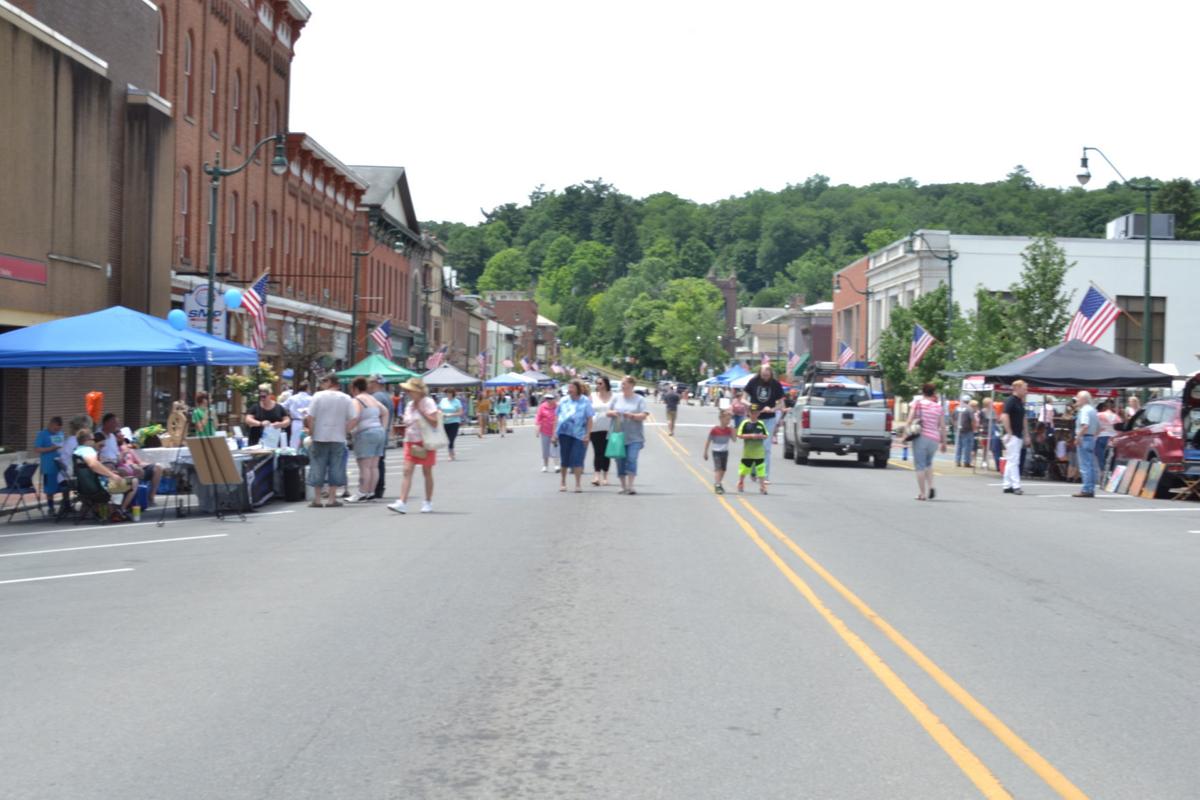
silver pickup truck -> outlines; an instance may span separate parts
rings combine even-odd
[[[892,414],[883,399],[874,399],[869,383],[872,379],[879,380],[878,371],[873,369],[838,369],[834,363],[823,375],[818,370],[807,373],[803,393],[784,421],[784,457],[793,459],[796,464],[807,464],[811,453],[857,454],[859,463],[872,461],[876,468],[887,468],[892,441]],[[866,384],[847,378],[866,379]]]

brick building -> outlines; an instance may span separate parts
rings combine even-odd
[[[514,291],[494,291],[483,293],[484,300],[493,310],[497,321],[515,330],[514,356],[513,361],[518,362],[523,357],[533,361],[537,359],[538,307],[530,292]]]
[[[173,174],[172,107],[158,93],[158,19],[153,6],[139,0],[0,0],[0,162],[5,188],[0,194],[0,332],[121,304],[159,316],[167,312],[171,239],[170,200]],[[153,410],[151,369],[46,370],[44,376],[23,370],[0,370],[0,444],[25,449],[47,416],[80,414],[87,391],[104,391],[106,410],[115,411],[133,426],[148,420]]]
[[[868,341],[868,320],[869,300],[867,274],[870,258],[864,257],[839,270],[834,276],[833,295],[833,316],[832,351],[829,356],[833,361],[838,359],[838,342],[844,342],[854,350],[856,360],[867,360],[873,343]]]

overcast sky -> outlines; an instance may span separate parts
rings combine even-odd
[[[469,2],[376,0],[304,0],[314,14],[298,41],[292,81],[292,129],[305,131],[346,163],[404,165],[420,219],[478,222],[481,208],[525,200],[538,183],[553,190],[597,176],[636,197],[666,190],[703,203],[761,188],[775,190],[820,172],[836,183],[859,185],[908,177],[925,183],[999,180],[1019,163],[1043,186],[1073,185],[1082,145],[1100,146],[1126,176],[1197,177],[1196,37],[1200,24],[1200,4],[1191,0],[1129,2],[1046,0],[1038,2],[874,2],[654,0]],[[1098,159],[1093,160],[1094,187],[1117,177]]]

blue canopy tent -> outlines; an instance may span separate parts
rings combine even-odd
[[[484,382],[484,386],[493,388],[502,387],[524,387],[536,385],[536,381],[525,377],[518,373],[510,372],[495,377]]]
[[[258,353],[253,349],[190,329],[176,330],[165,320],[121,306],[115,306],[104,310],[34,325],[0,335],[0,368],[74,368],[116,366],[132,367],[149,366],[236,366],[258,364]]]
[[[724,372],[708,380],[724,386],[727,386],[737,379],[751,374],[752,373],[740,364],[734,364]]]

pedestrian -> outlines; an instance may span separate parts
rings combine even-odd
[[[748,405],[741,390],[735,389],[730,403],[733,425],[735,430],[740,427],[748,412]]]
[[[502,392],[497,398],[494,409],[498,427],[501,437],[504,438],[508,431],[508,419],[510,418],[512,409],[512,400],[506,392]]]
[[[919,493],[916,499],[920,501],[936,499],[936,493],[933,478],[933,462],[936,451],[946,452],[946,428],[942,405],[937,399],[935,384],[926,382],[921,389],[921,397],[914,401],[910,409],[910,419],[920,424],[920,433],[912,443],[914,463],[914,469],[918,483]]]
[[[391,430],[396,418],[393,396],[388,393],[386,385],[381,375],[376,374],[371,376],[368,383],[368,390],[371,394],[385,409],[388,413],[388,418],[382,428],[384,435],[384,452],[379,457],[377,467],[377,481],[372,495],[373,499],[383,499],[385,492],[386,452],[391,436]]]
[[[277,403],[271,392],[271,384],[264,383],[258,386],[258,402],[250,407],[243,418],[248,430],[249,447],[261,445],[270,449],[280,447],[283,437],[281,431],[291,429],[291,419],[284,407]]]
[[[737,428],[737,436],[743,443],[743,450],[738,472],[739,477],[737,488],[738,493],[744,492],[744,483],[747,476],[754,480],[759,480],[761,494],[768,494],[765,468],[766,446],[770,434],[766,424],[760,420],[760,408],[757,403],[750,403],[748,418]]]
[[[785,395],[781,383],[775,378],[771,364],[764,363],[760,367],[759,372],[747,383],[746,390],[749,402],[759,406],[759,419],[766,426],[769,436],[763,441],[764,449],[765,479],[769,482],[771,475],[771,463],[772,445],[775,440],[777,427],[777,414]]]
[[[405,414],[404,469],[400,497],[386,508],[401,515],[407,513],[407,502],[411,488],[414,470],[419,465],[422,469],[425,498],[421,507],[421,513],[433,512],[432,501],[434,486],[433,470],[436,463],[436,449],[425,447],[424,426],[435,426],[440,422],[437,404],[430,398],[424,380],[413,377],[401,384],[407,398]]]
[[[607,414],[613,399],[610,380],[604,375],[597,378],[592,403],[594,413],[592,429],[590,437],[593,454],[594,476],[592,482],[592,486],[607,486],[611,460],[606,454],[608,437],[611,421]]]
[[[618,476],[622,487],[621,494],[636,495],[635,482],[638,472],[638,459],[645,442],[644,431],[644,422],[648,415],[645,397],[635,392],[635,378],[626,374],[622,379],[620,386],[621,393],[615,396],[608,411],[608,416],[613,422],[609,432],[621,432],[624,438],[625,456],[616,460]]]
[[[1140,398],[1136,395],[1131,394],[1127,397],[1125,409],[1125,420],[1127,423],[1133,419],[1140,409]]]
[[[333,375],[326,375],[319,380],[319,390],[311,398],[304,422],[310,433],[308,484],[313,488],[314,496],[310,506],[316,508],[325,507],[324,498],[328,497],[330,507],[340,507],[338,496],[347,483],[346,470],[346,438],[357,418],[358,407],[353,399],[341,391]]]
[[[955,416],[956,422],[955,427],[956,435],[955,466],[968,467],[972,465],[975,446],[975,434],[977,429],[976,416],[970,398],[964,397],[957,410]]]
[[[718,424],[710,429],[705,445],[703,456],[704,460],[708,460],[711,448],[714,474],[714,492],[719,495],[725,494],[723,479],[726,472],[730,443],[736,431],[732,428],[732,414],[727,410],[720,410],[718,416]]]
[[[1028,391],[1026,381],[1018,379],[1013,383],[1011,396],[1005,401],[1001,418],[1001,423],[1004,433],[1004,451],[1005,465],[1003,473],[1003,489],[1004,493],[1023,494],[1020,483],[1022,450],[1028,439],[1028,433],[1026,424],[1024,400]]]
[[[1096,454],[1096,439],[1100,424],[1098,412],[1092,405],[1092,396],[1085,390],[1080,390],[1076,396],[1075,433],[1077,462],[1081,479],[1081,490],[1072,496],[1079,498],[1094,498],[1097,469]]]
[[[489,418],[492,405],[492,401],[490,395],[490,390],[485,390],[476,404],[476,414],[479,427],[479,438],[483,438],[489,426]]]
[[[554,437],[557,418],[557,396],[551,391],[543,397],[535,415],[535,425],[537,429],[540,442],[543,463],[541,471],[544,473],[549,471],[549,464],[551,457],[559,461],[559,451]]]
[[[555,439],[560,449],[560,492],[567,492],[567,472],[573,473],[575,480],[574,492],[581,492],[581,479],[585,457],[592,426],[593,408],[582,381],[576,377],[567,383],[567,396],[558,403],[556,416]]]
[[[1097,405],[1098,427],[1095,449],[1098,467],[1097,474],[1099,480],[1103,478],[1107,466],[1107,451],[1109,442],[1116,432],[1116,427],[1120,422],[1120,417],[1113,409],[1111,401],[1106,400]]]
[[[369,392],[366,378],[358,377],[351,382],[351,391],[356,407],[356,416],[350,428],[353,438],[353,448],[359,471],[359,485],[357,494],[348,499],[352,502],[363,502],[373,499],[379,480],[379,463],[384,454],[390,417],[387,406],[382,403]]]
[[[462,400],[458,399],[456,389],[449,388],[437,405],[442,415],[443,425],[447,438],[447,451],[451,461],[456,460],[455,449],[455,443],[463,417],[464,411]]]
[[[676,386],[671,385],[664,396],[663,401],[666,407],[666,414],[668,426],[668,436],[674,436],[675,427],[681,398]]]
[[[63,431],[63,422],[61,416],[53,416],[48,421],[45,428],[36,434],[33,450],[40,455],[40,468],[42,475],[42,492],[45,497],[48,513],[54,514],[54,497],[60,492],[59,479],[59,459],[65,439]]]
[[[528,391],[522,390],[518,396],[516,406],[517,421],[523,426],[528,411],[529,405]]]
[[[197,391],[194,398],[195,406],[191,413],[191,422],[195,436],[215,436],[215,428],[216,416],[211,407],[209,394],[205,391]]]

